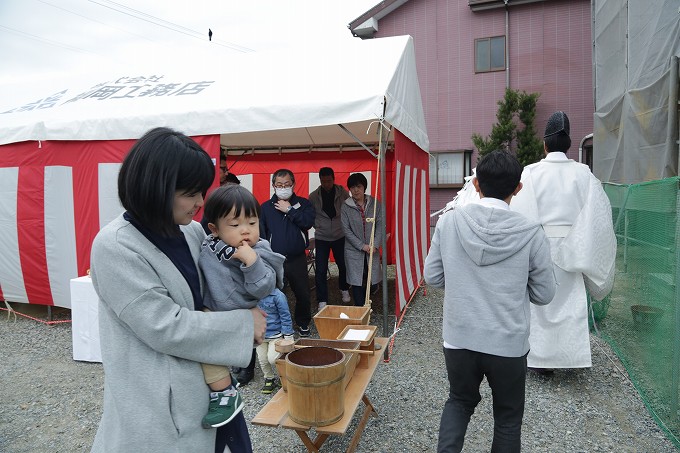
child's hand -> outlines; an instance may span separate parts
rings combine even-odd
[[[251,266],[257,259],[257,255],[255,251],[251,248],[247,241],[243,241],[241,245],[237,248],[232,258],[236,258],[242,262],[247,266]]]

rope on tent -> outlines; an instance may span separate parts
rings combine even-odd
[[[11,307],[8,301],[4,300],[3,299],[4,305],[5,305],[8,312],[7,321],[9,322],[11,316],[12,316],[13,314],[14,318],[15,323],[17,318],[15,310]]]
[[[390,337],[387,347],[388,352],[387,357],[383,359],[383,363],[389,363],[392,352],[394,348],[395,334],[402,329],[400,327],[403,321],[407,311],[410,307],[411,302],[414,300],[420,288],[423,288],[423,294],[426,295],[426,285],[424,284],[424,280],[421,280],[411,296],[404,307],[398,320],[395,321],[394,332]]]
[[[58,320],[48,321],[30,316],[26,314],[17,311],[10,307],[7,301],[3,301],[8,308],[4,308],[0,307],[0,310],[8,312],[8,317],[7,321],[9,323],[10,315],[14,315],[14,319],[15,323],[17,314],[20,316],[30,319],[49,326],[57,324],[71,323],[71,320]]]
[[[367,289],[365,293],[364,307],[373,305],[370,297],[371,293],[370,289],[372,280],[372,266],[374,251],[375,228],[376,224],[377,206],[377,197],[379,186],[379,177],[381,169],[381,156],[383,152],[382,137],[383,129],[384,125],[382,119],[379,123],[379,152],[376,173],[377,177],[375,183],[373,214],[371,218],[367,217],[365,221],[371,223],[371,232],[369,242],[369,254],[367,280],[366,283]]]
[[[372,280],[372,264],[374,251],[375,229],[376,224],[375,220],[377,216],[377,202],[375,202],[375,196],[377,196],[379,187],[379,177],[376,179],[374,197],[373,218],[366,218],[366,221],[372,223],[369,246],[370,247],[367,278],[367,289],[365,296],[364,306],[370,307],[373,303],[370,299],[370,287]],[[419,288],[424,287],[424,281],[421,281],[407,302],[403,310],[399,319],[395,324],[392,334],[388,338],[388,344],[387,353],[384,359],[384,363],[389,363],[394,346],[394,340],[397,333],[399,332],[401,323],[411,302],[414,298]],[[383,128],[390,130],[381,119],[379,122],[379,149],[377,169],[377,175],[380,175],[382,158],[384,158],[385,148],[383,141]],[[383,286],[387,283],[384,281]]]

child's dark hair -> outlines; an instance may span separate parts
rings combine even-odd
[[[225,183],[238,184],[240,185],[240,180],[235,174],[231,173],[227,173],[227,174],[225,177]]]
[[[353,173],[348,177],[347,181],[347,185],[348,189],[350,189],[358,185],[362,185],[366,191],[368,183],[366,177],[361,173]]]
[[[515,156],[505,151],[496,150],[491,152],[482,158],[476,168],[476,177],[481,191],[484,196],[504,200],[514,192],[520,182],[522,171],[522,167]]]
[[[260,217],[260,205],[252,193],[242,186],[234,184],[229,184],[215,189],[209,196],[204,207],[204,215],[207,222],[217,224],[218,219],[226,216],[234,210],[234,216],[238,217],[243,213],[248,217]]]
[[[186,194],[202,193],[203,197],[215,179],[215,168],[211,158],[195,141],[180,132],[167,128],[160,127],[152,129],[143,135],[132,147],[124,159],[118,177],[118,195],[122,205],[135,219],[151,230],[164,236],[171,236],[177,234],[173,213],[173,205],[176,191]]]

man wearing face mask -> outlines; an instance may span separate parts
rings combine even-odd
[[[294,318],[302,338],[310,335],[309,324],[311,320],[310,297],[310,292],[307,268],[306,250],[309,244],[308,231],[314,224],[316,213],[311,203],[305,198],[299,196],[294,193],[295,179],[293,172],[287,169],[279,169],[272,175],[272,182],[275,192],[271,199],[262,204],[260,220],[260,236],[270,242],[272,250],[285,256],[284,269],[284,275],[290,286],[295,298]]]

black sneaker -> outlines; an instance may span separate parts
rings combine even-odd
[[[536,368],[528,367],[528,370],[545,377],[549,377],[553,375],[555,370],[554,369],[542,368]]]
[[[270,394],[274,392],[274,391],[278,386],[278,384],[275,379],[265,379],[265,382],[263,388],[261,389],[261,393],[264,394]]]
[[[308,327],[299,327],[299,336],[303,338],[309,337],[310,335],[310,328]]]
[[[249,368],[241,368],[240,372],[235,375],[236,378],[239,384],[239,386],[244,386],[246,385],[253,379],[254,375],[254,370],[250,370]]]

